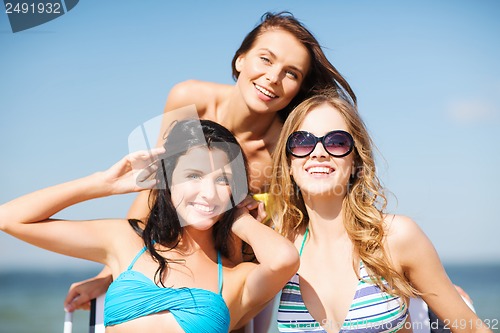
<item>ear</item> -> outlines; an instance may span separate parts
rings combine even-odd
[[[236,60],[235,65],[235,69],[236,67],[237,72],[241,72],[241,70],[244,64],[245,58],[245,56],[244,55],[240,55]]]

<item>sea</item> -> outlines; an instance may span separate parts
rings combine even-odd
[[[69,287],[73,283],[93,276],[98,272],[92,271],[80,271],[76,272],[60,271],[19,271],[4,272],[0,271],[0,333],[62,333],[64,325],[64,315],[63,302]],[[453,264],[445,265],[445,269],[453,282],[463,288],[471,296],[477,315],[495,332],[500,332],[500,263],[493,264],[473,264],[463,265]],[[73,318],[73,333],[89,333],[89,311],[75,311]],[[274,329],[268,332],[277,332]]]

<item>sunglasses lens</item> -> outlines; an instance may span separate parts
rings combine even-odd
[[[303,157],[309,155],[314,149],[316,142],[315,137],[306,132],[296,132],[291,134],[288,140],[287,146],[290,153],[295,156],[299,157]]]
[[[324,140],[324,144],[325,148],[331,155],[339,157],[343,156],[349,153],[353,147],[353,143],[352,139],[349,134],[343,131],[337,131],[331,132],[325,136]]]

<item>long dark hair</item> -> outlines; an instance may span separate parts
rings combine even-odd
[[[244,39],[241,45],[234,55],[232,62],[232,76],[236,81],[240,73],[236,69],[236,59],[250,50],[258,37],[267,31],[275,29],[280,29],[288,32],[295,36],[302,45],[307,49],[311,59],[310,68],[302,83],[300,90],[291,102],[283,109],[278,112],[281,119],[284,122],[294,107],[307,98],[314,95],[327,88],[334,88],[339,97],[347,101],[352,105],[356,105],[356,97],[352,89],[349,84],[336,68],[330,63],[317,40],[311,32],[297,19],[290,12],[285,11],[277,13],[266,12],[261,18],[261,21]]]
[[[132,227],[141,235],[145,245],[154,260],[160,263],[154,279],[163,285],[163,274],[169,262],[155,248],[154,244],[158,243],[170,249],[175,249],[183,235],[183,229],[171,199],[171,193],[168,182],[172,179],[172,175],[180,157],[186,154],[192,147],[204,146],[210,149],[219,149],[226,153],[231,164],[233,175],[230,185],[232,190],[231,195],[232,207],[224,213],[212,229],[215,248],[224,256],[229,256],[229,240],[231,236],[231,228],[234,221],[235,207],[248,193],[248,177],[246,171],[246,159],[237,140],[231,132],[217,123],[207,120],[190,119],[176,122],[170,131],[164,144],[165,154],[159,160],[160,166],[156,175],[157,188],[150,192],[150,212],[143,230],[140,226],[140,220],[128,220]]]

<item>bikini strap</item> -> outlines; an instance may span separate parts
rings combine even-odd
[[[133,267],[135,263],[138,259],[147,249],[147,248],[148,247],[144,246],[135,257],[132,261],[130,265],[128,266],[127,270],[131,270]]]
[[[220,251],[218,251],[218,285],[219,294],[222,295],[223,278],[222,267],[222,263]]]
[[[306,239],[308,235],[309,231],[308,227],[306,227],[306,230],[304,234],[301,246],[299,253],[299,258],[302,254],[302,252],[305,245]]]

